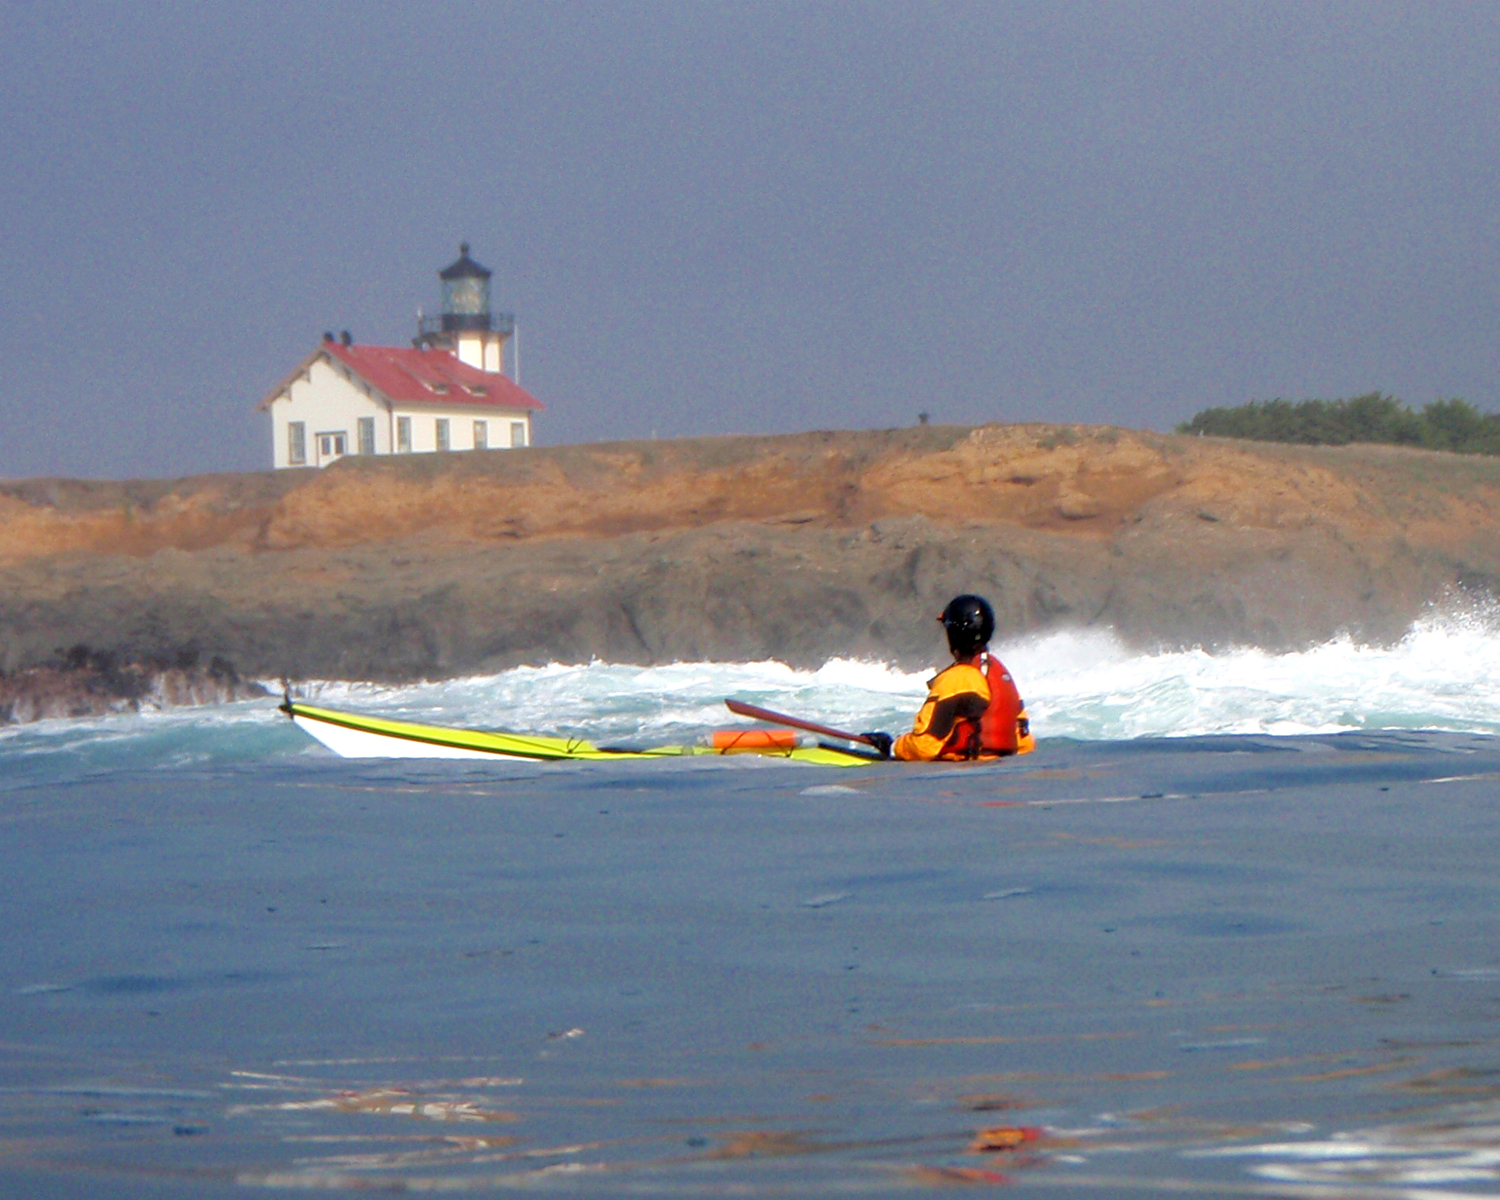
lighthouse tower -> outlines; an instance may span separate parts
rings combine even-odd
[[[460,361],[483,371],[498,373],[503,369],[505,343],[514,334],[514,316],[507,313],[492,313],[490,307],[490,283],[492,272],[471,258],[469,243],[460,244],[460,257],[439,272],[442,289],[442,312],[438,318],[419,318],[419,329],[415,344],[422,347],[438,347],[452,351]]]

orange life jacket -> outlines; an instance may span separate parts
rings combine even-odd
[[[957,722],[943,755],[970,758],[1014,755],[1020,750],[1022,741],[1029,736],[1028,721],[1024,714],[1024,706],[1011,675],[1001,662],[985,650],[972,663],[984,673],[991,694],[988,706],[979,721],[963,720]]]

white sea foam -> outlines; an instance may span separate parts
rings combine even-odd
[[[1237,733],[1300,734],[1390,728],[1500,733],[1500,623],[1491,612],[1470,610],[1427,616],[1393,647],[1375,647],[1340,639],[1300,652],[1277,654],[1258,649],[1139,652],[1108,631],[1065,631],[996,645],[1019,684],[1039,736],[1094,740]],[[646,741],[685,736],[736,723],[721,704],[728,695],[854,730],[904,727],[921,700],[929,672],[905,672],[886,664],[836,659],[815,670],[797,670],[775,661],[731,664],[691,663],[647,668],[604,664],[522,668],[492,676],[398,689],[330,683],[312,690],[323,703],[364,707],[442,723],[493,725]]]
[[[1140,652],[1107,631],[1062,631],[995,645],[1021,687],[1039,737],[1102,740],[1240,733],[1283,735],[1394,728],[1500,733],[1500,618],[1492,611],[1437,612],[1417,622],[1400,643],[1380,648],[1340,639],[1301,652],[1277,654],[1255,649]],[[815,670],[799,670],[775,661],[740,663],[685,663],[648,667],[601,663],[518,668],[493,675],[398,687],[333,681],[303,685],[299,694],[317,703],[441,724],[575,734],[607,742],[652,744],[695,739],[710,730],[743,724],[722,706],[728,696],[855,730],[905,728],[924,695],[928,671],[906,672],[886,664],[836,659]],[[133,747],[159,763],[301,752],[307,744],[267,701],[205,709],[188,709],[84,721],[53,721],[0,733],[0,747],[6,755],[90,754]]]
[[[1009,647],[1006,661],[1021,684],[1039,732],[1090,740],[1228,733],[1297,734],[1373,729],[1426,729],[1500,733],[1500,621],[1488,610],[1436,613],[1421,620],[1395,646],[1375,647],[1340,638],[1302,652],[1279,654],[1249,648],[1212,654],[1199,650],[1134,654],[1109,633],[1053,635]]]

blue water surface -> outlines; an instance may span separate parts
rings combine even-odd
[[[1475,1196],[1496,1194],[1500,1136],[1500,876],[1495,867],[1500,744],[1477,733],[1366,732],[1290,737],[1235,735],[1103,741],[1045,740],[1036,755],[996,765],[820,769],[748,760],[554,766],[336,761],[264,705],[245,711],[36,729],[0,741],[0,1146],[0,1195],[194,1198],[257,1191],[541,1191],[598,1195],[919,1195],[998,1185],[1021,1195]]]

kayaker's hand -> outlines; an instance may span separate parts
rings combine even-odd
[[[878,752],[882,759],[890,759],[894,738],[888,733],[875,731],[861,734]]]

